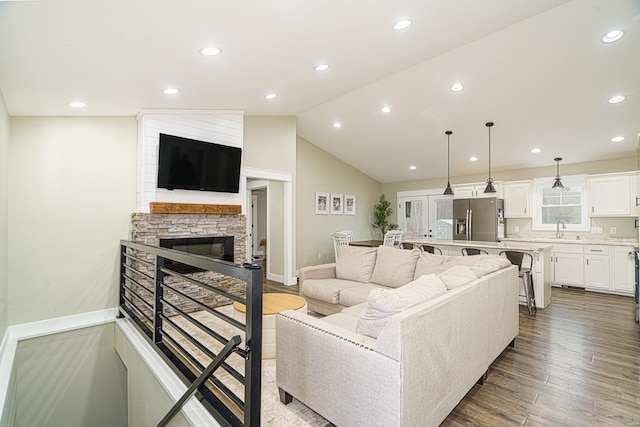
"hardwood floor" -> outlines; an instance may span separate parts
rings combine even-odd
[[[441,425],[446,426],[640,426],[640,327],[634,320],[634,298],[589,292],[579,289],[552,288],[552,303],[546,310],[539,310],[533,318],[529,316],[525,306],[520,306],[520,332],[514,348],[507,349],[492,365],[484,385],[476,385]],[[265,292],[297,292],[298,286],[286,287],[274,282],[265,283]]]
[[[578,289],[552,288],[552,303],[546,310],[538,310],[537,316],[529,317],[525,307],[520,306],[520,331],[515,347],[505,351],[491,367],[487,381],[482,386],[476,385],[442,424],[446,426],[490,425],[563,426],[640,426],[640,327],[634,321],[633,298],[589,292]]]

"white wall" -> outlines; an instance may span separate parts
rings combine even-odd
[[[135,205],[136,120],[132,117],[98,118],[14,117],[11,121],[9,176],[9,277],[8,313],[11,325],[115,307],[118,303],[119,239],[128,238],[130,217]]]
[[[115,323],[112,323],[20,341],[17,347],[14,365],[16,372],[16,407],[14,427],[47,426],[82,426],[127,427],[127,387],[126,370],[115,350]]]
[[[381,194],[381,184],[368,176],[300,137],[297,141],[297,180],[296,184],[297,198],[297,220],[299,225],[297,229],[297,268],[324,263],[333,262],[334,258],[333,245],[330,233],[342,229],[352,229],[356,240],[368,240],[374,238],[374,230],[371,226],[374,205]],[[315,215],[315,195],[317,191],[330,193],[351,194],[356,196],[356,215]]]
[[[296,118],[288,116],[244,116],[244,139],[243,166],[250,168],[289,174],[292,175],[294,192],[292,203],[291,224],[293,230],[291,246],[292,256],[291,265],[295,265],[297,253],[295,233],[296,216],[295,207],[296,151]],[[279,281],[288,279],[280,277],[286,275],[284,263],[284,240],[285,236],[284,215],[284,188],[282,182],[270,180],[269,184],[270,188],[269,215],[269,230],[270,234],[267,238],[267,243],[269,247],[269,256],[267,260],[271,274],[269,279]]]
[[[238,193],[228,193],[182,190],[178,189],[172,190],[157,188],[158,157],[159,135],[161,133],[239,148],[243,148],[243,113],[239,111],[180,111],[144,110],[138,117],[137,187],[136,198],[136,212],[149,212],[149,202],[228,204],[240,205],[242,201],[242,190]]]
[[[10,119],[1,92],[0,94],[0,342],[2,341],[8,325],[8,306],[7,302],[8,298],[8,179],[9,157],[10,129]]]

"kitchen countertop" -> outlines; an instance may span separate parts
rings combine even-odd
[[[626,239],[622,238],[618,239],[589,239],[563,238],[557,239],[553,238],[535,237],[508,237],[500,240],[504,242],[525,242],[538,243],[561,244],[570,244],[593,245],[622,246],[631,246],[638,247],[638,240],[634,239]]]
[[[416,239],[409,239],[403,239],[404,242],[416,244],[428,244],[436,246],[450,246],[467,247],[512,250],[520,250],[534,252],[540,252],[551,249],[552,245],[544,242],[516,241],[507,241],[495,242],[477,241],[455,240]]]

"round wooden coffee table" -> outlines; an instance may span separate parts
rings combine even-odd
[[[263,296],[263,308],[262,355],[263,359],[271,359],[276,357],[276,337],[275,316],[279,313],[286,310],[294,310],[307,313],[307,304],[305,299],[297,295],[284,293],[265,293]],[[234,310],[232,315],[235,319],[244,323],[246,315],[246,309],[245,305],[234,301],[233,306]]]

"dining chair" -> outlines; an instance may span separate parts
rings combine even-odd
[[[390,230],[385,233],[383,240],[383,245],[398,248],[400,248],[401,243],[403,234],[402,230]]]
[[[353,232],[349,230],[341,231],[331,233],[332,241],[333,239],[335,261],[337,262],[339,255],[339,247],[349,245],[350,242],[353,241]]]
[[[440,248],[430,245],[423,244],[418,247],[423,251],[426,252],[433,254],[442,255],[442,252]]]
[[[488,252],[484,250],[476,248],[463,248],[461,251],[463,256],[483,255],[488,255]]]

